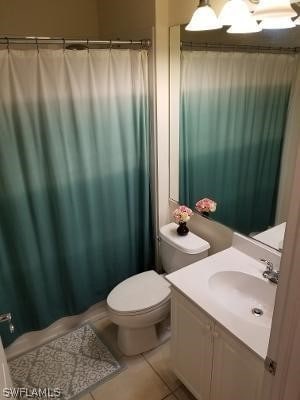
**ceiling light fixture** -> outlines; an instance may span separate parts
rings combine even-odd
[[[221,12],[219,16],[219,22],[223,25],[228,25],[230,26],[236,23],[241,18],[247,18],[250,14],[250,12],[248,7],[244,0],[230,0],[225,3],[225,4],[221,11]]]
[[[224,6],[219,16],[219,20],[222,25],[228,25],[232,26],[226,31],[229,33],[251,33],[258,32],[262,29],[258,25],[255,19],[251,14],[248,6],[244,0],[229,0]]]
[[[260,24],[260,27],[263,29],[283,29],[294,28],[296,25],[295,20],[294,22],[291,18],[283,17],[280,17],[276,18],[264,18]]]
[[[233,34],[237,34],[254,33],[259,32],[263,29],[262,28],[251,14],[246,18],[242,18],[235,22],[227,31],[229,33]]]
[[[200,0],[199,5],[192,17],[191,20],[185,29],[188,31],[198,31],[213,30],[222,28],[222,23],[221,25],[214,11],[210,6],[208,0]]]
[[[289,18],[297,16],[297,14],[294,10],[291,5],[290,0],[261,0],[258,5],[254,12],[254,15],[257,20],[261,20],[265,18],[274,18],[278,17],[282,18],[284,17]]]

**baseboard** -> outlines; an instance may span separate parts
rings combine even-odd
[[[102,301],[90,307],[88,310],[81,314],[62,318],[56,321],[48,327],[42,330],[29,332],[24,334],[18,338],[10,345],[5,350],[7,359],[9,360],[42,344],[56,337],[64,334],[88,322],[92,322],[107,316],[106,301]]]

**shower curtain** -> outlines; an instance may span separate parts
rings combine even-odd
[[[37,50],[2,50],[0,54],[0,312],[12,311],[17,333],[10,335],[6,326],[0,326],[0,333],[7,344],[24,332],[43,328],[61,317],[82,312],[105,297],[116,284],[128,277],[149,267],[152,261],[152,244],[149,181],[149,130],[147,52],[143,50],[91,50],[87,51]]]
[[[193,206],[198,200],[206,196],[213,199],[219,204],[213,218],[238,231],[247,234],[264,230],[274,223],[280,163],[292,78],[295,70],[295,59],[294,55],[274,54],[260,54],[221,52],[183,51],[181,62],[181,115],[180,138],[180,202]]]

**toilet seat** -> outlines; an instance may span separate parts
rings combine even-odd
[[[150,270],[133,276],[118,284],[110,293],[107,299],[108,307],[115,313],[122,315],[137,315],[151,312],[169,302],[170,294],[170,284],[160,275],[154,271]]]

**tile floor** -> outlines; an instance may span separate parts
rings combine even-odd
[[[127,367],[121,373],[105,383],[97,387],[89,393],[81,397],[80,400],[196,400],[181,383],[172,372],[169,362],[169,341],[155,349],[137,356],[130,357],[122,356],[117,347],[116,340],[116,328],[108,319],[104,318],[94,323],[99,335],[103,340],[118,357],[126,363]]]

